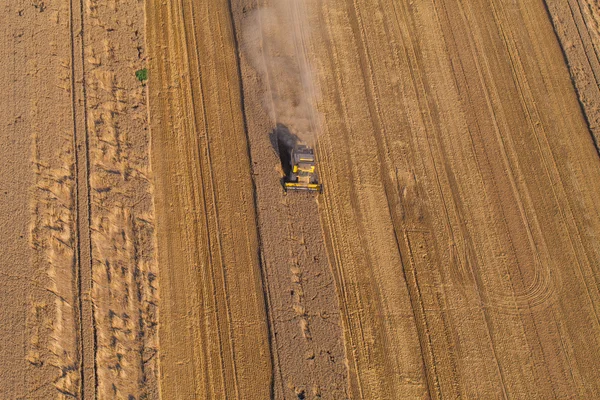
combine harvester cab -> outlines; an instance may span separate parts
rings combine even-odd
[[[322,186],[318,181],[315,169],[315,158],[313,149],[306,145],[298,144],[291,150],[290,165],[291,168],[289,173],[284,180],[284,186],[285,190],[318,192],[322,192]]]

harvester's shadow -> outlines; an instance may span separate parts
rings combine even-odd
[[[282,169],[284,173],[284,181],[291,171],[291,152],[299,141],[298,136],[290,132],[289,128],[285,124],[278,123],[275,129],[270,134],[271,145],[280,158]]]

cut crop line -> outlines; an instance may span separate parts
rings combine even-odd
[[[324,211],[321,218],[324,218],[323,225],[330,235],[326,235],[329,252],[333,257],[332,272],[337,283],[337,288],[340,292],[339,296],[343,298],[340,304],[342,310],[340,317],[344,327],[344,336],[350,346],[345,346],[346,356],[353,365],[360,396],[361,400],[364,396],[363,389],[360,381],[359,372],[358,359],[351,329],[350,311],[348,307],[349,301],[346,279],[342,266],[343,264],[341,252],[338,243],[342,241],[337,237],[337,232],[333,227],[342,225],[335,222],[335,218],[333,214],[330,210],[334,209],[332,206],[333,201],[327,195],[323,195],[323,200],[325,204]],[[325,161],[326,169],[330,170],[330,165],[329,158],[326,153],[319,151],[319,145],[316,150],[320,160]],[[350,368],[348,370],[348,385],[352,383]],[[352,350],[352,357],[347,356],[348,347]],[[328,177],[332,174],[322,174],[322,178]],[[330,181],[323,179],[323,184]]]
[[[437,130],[433,126],[433,122],[427,93],[423,88],[420,92],[418,86],[419,82],[423,85],[422,78],[419,72],[419,66],[413,41],[404,39],[403,42],[411,44],[406,46],[406,56],[413,86],[413,90],[420,103],[425,102],[425,106],[421,106],[421,110],[426,109],[428,113],[422,111],[421,120],[426,132],[431,130],[437,133]],[[434,176],[439,195],[440,196],[445,219],[445,226],[447,234],[451,239],[453,243],[457,243],[455,233],[453,229],[447,202],[442,186],[437,165],[429,135],[426,136],[430,158],[433,168]],[[506,389],[493,344],[491,344],[493,357],[500,375],[504,396],[506,399]],[[478,306],[478,311],[483,314],[486,325],[486,329],[489,340],[492,341],[490,332],[489,321],[487,317],[487,312]],[[484,303],[479,290],[476,290],[480,303]],[[456,257],[456,261],[461,267],[463,263],[460,257]],[[472,269],[471,274],[475,282],[478,282]],[[463,273],[469,273],[465,267],[461,268]],[[397,23],[401,26],[403,22],[397,19]],[[452,200],[450,204],[456,206]],[[398,18],[398,14],[396,10],[396,18]],[[425,97],[424,101],[421,97]],[[427,128],[431,125],[431,129]],[[464,237],[461,238],[466,241]]]
[[[163,131],[170,127],[186,126],[190,118],[176,118],[183,108],[183,113],[187,115],[190,111],[181,106],[185,101],[173,87],[173,80],[180,75],[179,71],[183,62],[162,62],[163,57],[169,60],[182,60],[182,55],[176,51],[181,47],[174,42],[181,33],[184,24],[176,20],[180,14],[174,11],[177,2],[172,2],[168,5],[159,5],[160,1],[146,0],[146,25],[148,42],[151,52],[155,51],[157,55],[163,55],[156,58],[154,74],[152,79],[156,81],[158,90],[164,90],[164,95],[150,96],[150,102],[149,113],[154,108],[158,111],[155,116],[156,122],[156,133],[151,118],[152,139],[151,146],[161,140],[160,144],[168,137],[172,137],[170,145],[176,149],[172,152],[181,160],[181,134],[168,135]],[[185,328],[186,336],[195,339],[189,346],[190,355],[194,358],[191,367],[192,375],[191,384],[195,388],[209,388],[209,375],[200,373],[201,366],[205,365],[208,356],[206,334],[202,324],[205,319],[200,317],[203,290],[199,289],[190,297],[191,311],[192,320],[200,322],[197,330],[191,324]],[[193,224],[183,236],[187,248],[193,249],[191,257],[199,260],[198,251],[197,229]],[[195,208],[198,204],[194,191],[190,189],[190,185],[182,185],[182,192],[181,197],[183,204],[190,204]],[[162,378],[168,362],[159,366],[158,381],[160,394],[165,395],[167,385]],[[173,283],[177,283],[176,279],[172,276],[175,271],[165,270],[161,266],[158,273],[164,275],[162,279],[168,279],[172,289]],[[183,181],[188,182],[193,181],[189,170],[183,170],[187,175],[182,174]],[[169,329],[165,333],[170,336],[173,332]],[[152,100],[156,100],[156,105],[152,107]],[[158,149],[151,149],[151,153],[156,153]],[[178,388],[174,387],[174,392],[178,394]],[[197,288],[196,280],[192,287]]]
[[[383,128],[383,154],[389,155],[389,146],[386,139],[389,131],[385,124],[385,120],[380,112],[379,101],[380,95],[375,75],[371,75],[372,85],[371,90],[375,92],[373,96],[377,111],[378,117]],[[403,231],[408,241],[407,229],[401,227],[401,223],[397,219],[392,211],[394,207],[390,200],[386,184],[386,194],[388,194],[388,206],[390,210],[390,216],[394,224],[396,240],[401,259],[404,259],[398,239],[398,231]],[[421,292],[419,288],[417,276],[417,269],[413,259],[410,243],[408,243],[409,252],[408,256],[413,267],[416,293],[419,298],[419,302],[424,312],[425,310],[422,303]],[[430,352],[432,352],[434,379],[435,377],[434,385],[437,385],[435,389],[438,396],[442,397],[440,381],[437,371],[435,359],[433,352],[433,345],[431,339],[429,339]],[[447,314],[444,312],[440,314],[443,324],[443,330],[447,341],[451,342],[448,326]],[[451,371],[454,386],[459,380],[457,372],[456,362],[454,357],[450,357]],[[394,13],[396,23],[396,27],[401,36],[401,29],[398,25],[399,19],[396,2],[392,2],[391,7]],[[440,293],[446,291],[443,289],[440,291],[435,291],[435,293],[438,304],[443,304],[447,295]],[[399,200],[401,197],[401,192],[398,186],[398,178],[396,169],[396,185],[391,185],[397,189],[395,195]],[[391,52],[396,66],[400,66],[399,53],[395,51]],[[425,334],[429,337],[429,330],[425,311],[422,317],[426,328]],[[370,68],[373,69],[373,64],[372,59],[367,50],[367,54]],[[385,9],[379,1],[379,9]],[[411,155],[415,153],[411,143]],[[390,35],[388,29],[385,29],[386,36]],[[414,164],[414,160],[409,156],[411,159],[409,165]],[[403,207],[398,201],[398,206]],[[366,35],[363,35],[366,43]],[[368,49],[367,43],[364,48]],[[456,390],[460,393],[460,389]],[[408,261],[403,260],[403,263]]]
[[[404,260],[405,264],[407,268],[403,268],[403,272],[408,286],[415,292],[416,296],[410,296],[413,307],[413,314],[416,320],[417,318],[421,320],[421,329],[417,327],[419,335],[420,341],[426,341],[428,352],[423,357],[427,356],[431,364],[433,383],[435,394],[441,400],[443,396],[437,371],[437,363],[433,349],[433,345],[425,308],[418,279],[416,263],[414,258],[414,254],[407,231],[403,231],[403,239],[407,246],[408,252],[407,256],[408,260]],[[397,245],[400,249],[400,242],[396,231],[394,230]],[[414,285],[414,289],[409,283],[409,272]],[[429,394],[431,397],[431,390],[433,389],[428,387]]]

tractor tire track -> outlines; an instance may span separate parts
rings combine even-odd
[[[77,343],[79,360],[78,365],[80,375],[79,398],[84,399],[92,399],[96,397],[96,335],[94,313],[92,299],[92,259],[91,224],[90,173],[87,106],[84,51],[84,5],[83,1],[70,0],[71,70],[71,90],[73,109],[73,138],[75,169],[75,243],[75,278],[78,320],[77,324],[79,328]]]

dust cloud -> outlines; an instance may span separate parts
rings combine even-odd
[[[258,8],[248,12],[242,24],[242,51],[261,80],[265,90],[263,106],[271,118],[274,128],[278,125],[284,125],[303,142],[313,146],[316,139],[319,116],[315,104],[319,97],[318,83],[312,68],[306,55],[307,49],[305,43],[311,35],[310,25],[305,11],[311,2],[299,0],[275,0],[267,7]]]

